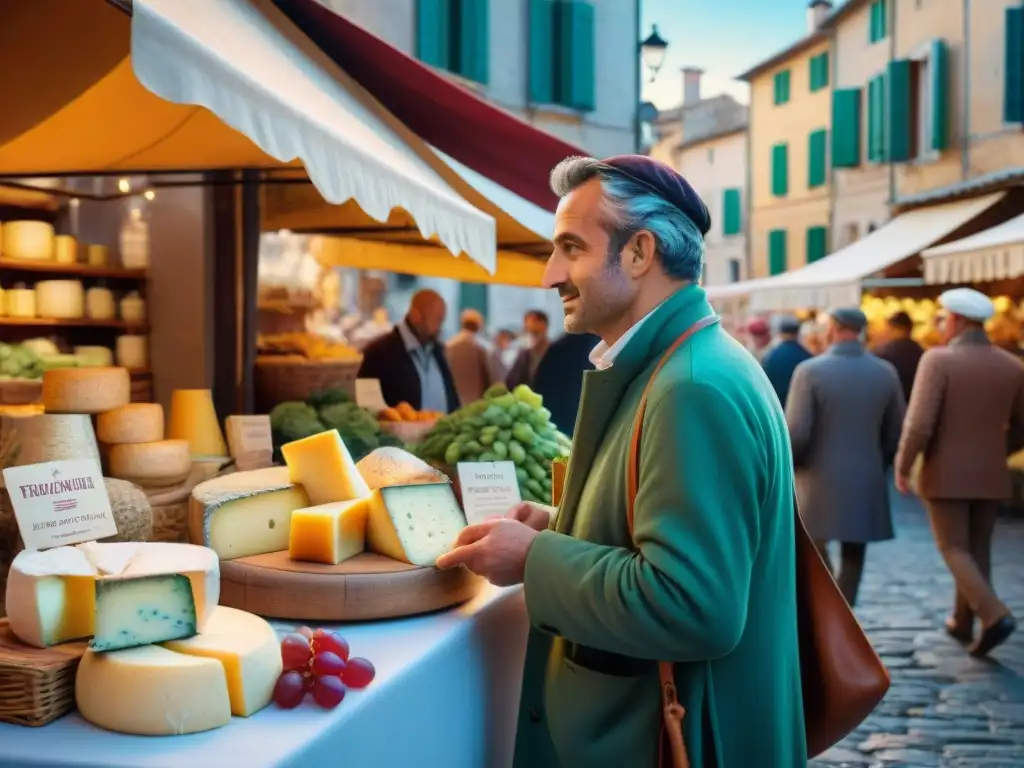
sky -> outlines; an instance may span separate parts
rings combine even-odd
[[[668,42],[665,61],[654,82],[645,85],[643,97],[660,109],[676,106],[682,101],[682,67],[693,66],[706,70],[702,80],[702,96],[707,97],[726,92],[745,103],[749,100],[746,83],[734,81],[736,76],[788,46],[806,33],[808,0],[641,0],[641,39],[647,37],[653,24],[658,25],[659,35]]]

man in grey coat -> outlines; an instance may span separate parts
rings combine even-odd
[[[826,332],[827,352],[798,365],[793,377],[786,410],[796,470],[797,497],[806,527],[831,568],[826,545],[831,541],[841,542],[841,566],[836,580],[849,605],[855,605],[868,543],[894,538],[886,474],[896,455],[906,405],[897,372],[891,364],[867,353],[860,339],[867,321],[860,309],[841,309],[830,312]]]

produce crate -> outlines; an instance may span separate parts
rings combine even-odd
[[[74,686],[77,667],[87,647],[87,642],[74,642],[43,649],[25,646],[13,635],[5,618],[0,623],[0,722],[36,727],[46,725],[71,711],[75,706]]]
[[[259,357],[255,365],[254,380],[256,407],[258,412],[269,412],[277,404],[288,401],[305,401],[316,392],[332,388],[339,389],[354,397],[355,383],[361,361],[310,360],[300,356],[281,355]]]

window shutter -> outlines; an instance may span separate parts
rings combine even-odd
[[[773,78],[774,100],[774,105],[779,105],[783,103],[782,98],[782,72],[777,72]]]
[[[829,56],[828,52],[824,52],[810,59],[810,79],[809,88],[812,93],[827,87],[829,83]]]
[[[875,43],[878,39],[878,28],[879,4],[876,0],[870,4],[870,14],[868,30],[868,37],[869,43]]]
[[[556,102],[555,81],[555,4],[550,0],[530,0],[529,11],[529,76],[529,99],[532,104],[550,104]]]
[[[478,311],[486,318],[488,314],[489,304],[489,288],[487,284],[483,283],[460,283],[459,288],[459,299],[460,311],[468,309],[473,309]]]
[[[948,91],[949,84],[948,63],[948,49],[944,40],[937,39],[932,42],[929,63],[929,87],[931,103],[931,149],[939,151],[946,149],[949,143],[949,124]]]
[[[741,205],[740,189],[725,189],[723,195],[723,235],[727,236],[739,234],[742,228]]]
[[[477,83],[487,84],[489,75],[489,0],[455,0],[459,11],[457,18],[459,26],[459,74]]]
[[[844,168],[857,167],[860,163],[861,90],[856,88],[833,91],[832,128],[832,140],[831,163],[833,168]]]
[[[888,135],[884,145],[888,159],[892,162],[907,162],[911,157],[912,142],[910,113],[911,107],[911,61],[903,59],[891,61],[888,68],[887,89],[885,103],[887,119]]]
[[[776,73],[773,80],[774,90],[774,103],[777,105],[782,105],[786,103],[790,100],[790,70],[785,70]]]
[[[564,58],[557,64],[561,82],[556,101],[566,106],[582,111],[592,111],[595,107],[595,73],[594,8],[589,2],[563,0],[556,3],[556,36],[559,41],[558,49]]]
[[[780,274],[786,271],[787,267],[787,234],[786,230],[773,230],[769,232],[769,275],[775,275]]]
[[[420,60],[429,65],[448,70],[451,66],[449,26],[451,15],[451,7],[450,0],[418,0],[417,11],[417,55]]]
[[[779,197],[785,197],[788,193],[788,145],[784,143],[772,146],[772,195]]]
[[[824,185],[826,181],[826,167],[827,133],[826,129],[820,129],[809,134],[808,143],[808,176],[807,183],[809,188],[814,188]]]
[[[869,81],[868,94],[868,159],[872,162],[882,162],[884,158],[884,132],[885,128],[884,99],[884,76],[877,76]]]
[[[808,228],[806,234],[806,263],[810,264],[827,256],[827,228],[818,226]]]
[[[1005,19],[1005,48],[1003,72],[1004,76],[1003,119],[1008,123],[1024,123],[1024,7],[1006,8]]]

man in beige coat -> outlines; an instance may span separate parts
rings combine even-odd
[[[495,382],[488,352],[478,336],[484,325],[484,318],[477,310],[467,309],[462,312],[460,332],[451,339],[446,346],[446,354],[460,402],[465,405],[479,400],[487,389]]]
[[[990,582],[991,541],[1000,503],[1012,493],[1006,457],[1024,445],[1024,363],[990,343],[983,324],[995,311],[990,298],[967,287],[944,292],[938,299],[945,312],[941,327],[944,346],[927,351],[920,361],[896,459],[896,485],[903,494],[909,491],[911,470],[919,453],[924,457],[917,489],[927,508],[935,540],[957,585],[954,613],[946,620],[947,633],[964,644],[972,643],[975,617],[980,621],[981,635],[970,649],[975,656],[985,656],[1008,638],[1017,625],[1008,608],[997,596]]]

